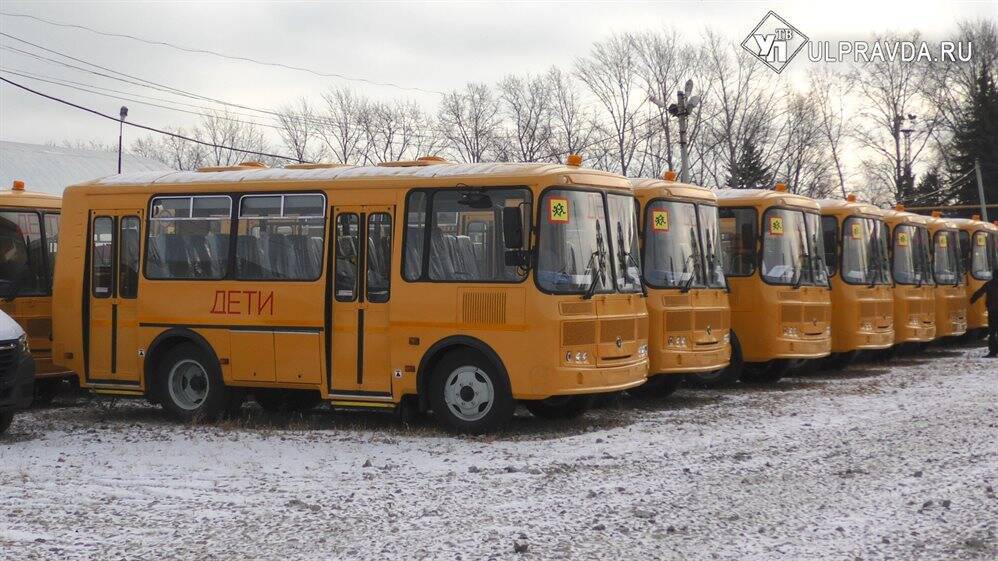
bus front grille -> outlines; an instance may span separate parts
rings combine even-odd
[[[695,329],[698,331],[707,331],[708,327],[712,331],[728,329],[728,320],[729,316],[721,310],[697,310],[695,317]]]
[[[601,321],[600,328],[600,341],[603,343],[614,343],[618,338],[623,341],[631,341],[635,340],[636,330],[636,319],[610,319]]]
[[[12,376],[17,363],[18,353],[18,345],[16,341],[0,342],[0,381],[5,380]]]
[[[596,321],[572,321],[572,322],[562,322],[562,346],[566,347],[573,346],[591,345],[596,343]]]
[[[689,332],[692,328],[692,314],[688,311],[670,311],[665,313],[665,330],[668,332]]]

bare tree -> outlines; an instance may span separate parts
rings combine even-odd
[[[845,77],[825,67],[810,73],[809,78],[812,106],[816,114],[818,125],[836,174],[840,195],[846,198],[846,175],[843,157],[849,123],[845,100],[851,92],[851,85]]]
[[[596,129],[593,122],[593,116],[584,108],[580,94],[572,76],[553,66],[546,75],[551,94],[551,133],[552,155],[555,160],[559,156],[580,153],[588,146]]]
[[[509,75],[499,85],[499,97],[501,106],[511,125],[510,136],[513,159],[525,162],[539,161],[547,156],[551,151],[552,131],[553,95],[548,82],[542,77],[521,77]]]
[[[299,162],[309,162],[319,160],[323,149],[318,145],[317,130],[317,120],[314,110],[305,97],[301,97],[295,102],[287,105],[278,111],[277,117],[279,124],[278,132],[285,146]]]
[[[588,57],[576,59],[576,75],[598,99],[604,109],[607,120],[607,127],[614,140],[616,168],[622,175],[627,175],[638,145],[638,136],[635,130],[636,115],[646,96],[634,91],[638,77],[639,60],[633,37],[626,35],[614,35],[604,41],[595,43]]]
[[[192,170],[206,165],[206,151],[204,146],[184,139],[172,136],[165,136],[155,137],[150,135],[136,140],[132,143],[131,152],[138,155],[159,161],[173,169],[182,170]],[[191,136],[191,133],[182,128],[169,131],[184,136]]]
[[[247,152],[267,152],[269,148],[263,133],[255,124],[234,120],[227,111],[212,112],[203,117],[200,126],[194,130],[194,138],[208,144],[206,152],[207,164],[221,166],[235,165],[247,160],[257,160],[270,163],[268,157],[254,154]]]
[[[359,117],[359,124],[364,132],[363,157],[366,163],[375,163],[413,158],[428,154],[436,143],[429,121],[419,106],[412,102],[397,101],[393,103],[369,103],[364,105]]]
[[[325,92],[322,96],[325,103],[325,112],[321,114],[316,131],[335,162],[340,163],[354,163],[361,156],[361,146],[364,136],[363,128],[358,124],[360,115],[364,110],[364,106],[367,102],[346,88],[338,88]]]
[[[469,83],[463,91],[455,91],[444,96],[438,114],[439,124],[448,146],[460,160],[468,162],[479,162],[488,160],[491,153],[500,148],[498,140],[501,130],[502,120],[499,105],[486,84]]]

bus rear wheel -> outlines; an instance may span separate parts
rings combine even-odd
[[[0,413],[0,435],[5,433],[12,423],[14,417],[13,413]]]
[[[169,416],[179,422],[216,421],[234,409],[233,401],[241,402],[242,394],[230,391],[223,382],[220,367],[214,357],[198,346],[191,343],[182,343],[167,351],[159,362],[157,375],[155,379],[157,399]]]
[[[593,397],[588,395],[582,396],[556,396],[540,400],[526,400],[522,402],[526,409],[534,416],[546,419],[564,419],[577,418],[591,408],[593,401]]]
[[[786,373],[790,365],[788,361],[776,359],[765,363],[746,363],[743,368],[740,378],[742,382],[750,384],[770,384],[778,382]]]
[[[436,366],[429,384],[429,402],[439,422],[450,431],[472,434],[483,434],[498,430],[512,418],[516,406],[508,382],[492,363],[476,351],[469,349],[449,351]]]
[[[266,411],[272,413],[304,413],[316,407],[322,400],[321,395],[316,391],[269,389],[259,389],[253,391],[254,400]]]

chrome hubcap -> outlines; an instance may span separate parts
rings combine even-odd
[[[199,362],[189,359],[185,359],[174,365],[168,375],[168,385],[170,396],[174,404],[183,409],[190,411],[199,408],[204,402],[209,392],[210,384],[206,371]]]
[[[493,405],[495,393],[491,380],[483,371],[473,366],[461,366],[450,373],[445,382],[444,389],[444,398],[446,406],[456,417],[464,421],[477,421],[487,415]]]

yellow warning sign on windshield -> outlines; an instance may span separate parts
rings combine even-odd
[[[983,235],[978,234],[976,237],[976,245],[981,246],[986,246],[986,237]]]
[[[947,235],[943,235],[939,237],[939,247],[943,248],[947,248],[948,246],[948,237]]]
[[[899,246],[905,247],[909,245],[909,237],[908,233],[904,232],[898,232],[897,237],[897,242]]]
[[[784,234],[784,221],[782,217],[774,216],[769,218],[769,234],[776,236]]]
[[[569,200],[565,198],[549,198],[549,222],[554,223],[563,223],[567,224],[569,221]]]
[[[862,239],[862,225],[854,222],[851,226],[851,237],[854,239]]]
[[[668,232],[670,227],[668,210],[652,210],[652,226],[654,231],[664,232]]]

